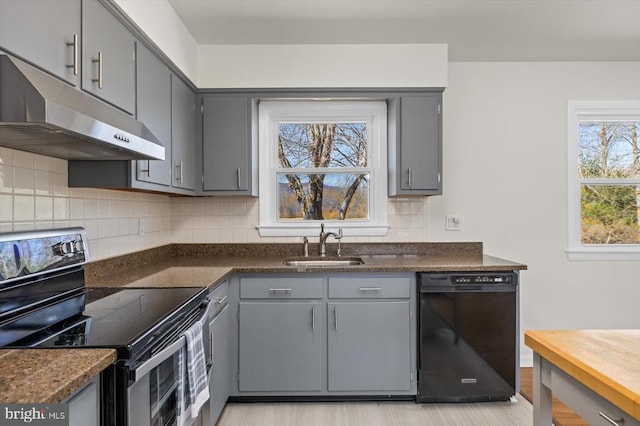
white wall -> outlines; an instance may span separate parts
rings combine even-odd
[[[138,26],[148,36],[152,39],[155,43],[175,64],[192,82],[196,82],[198,63],[198,45],[167,0],[114,0],[118,5]]]
[[[411,44],[320,45],[202,45],[199,49],[199,61],[197,85],[202,88],[309,87],[447,87],[447,44]]]
[[[567,328],[571,329],[640,328],[640,262],[628,261],[569,262],[564,251],[567,244],[567,100],[605,100],[638,99],[640,95],[640,63],[449,63],[449,85],[444,94],[444,195],[430,198],[428,202],[428,236],[430,241],[481,240],[487,253],[526,263],[530,269],[521,273],[521,329]],[[445,214],[461,214],[462,231],[444,231]],[[531,351],[524,349],[522,355],[524,364],[531,364]]]

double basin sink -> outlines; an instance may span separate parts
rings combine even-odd
[[[325,267],[348,266],[361,265],[365,262],[359,257],[292,257],[284,260],[283,264],[287,266],[306,267]]]

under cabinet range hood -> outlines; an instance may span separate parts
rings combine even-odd
[[[0,55],[0,145],[21,150],[65,159],[84,160],[164,159],[165,149],[143,123],[107,104],[19,60],[7,55]]]

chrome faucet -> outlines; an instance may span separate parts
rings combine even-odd
[[[343,229],[339,229],[338,233],[330,232],[325,233],[324,229],[324,225],[322,222],[321,229],[319,239],[319,257],[326,257],[326,241],[329,236],[333,236],[338,241],[343,237],[342,230]],[[337,253],[340,255],[340,252]]]
[[[305,235],[303,238],[303,251],[304,257],[308,257],[309,255],[308,247],[309,249],[308,239]]]

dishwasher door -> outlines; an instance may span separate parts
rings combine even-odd
[[[418,402],[463,402],[509,400],[516,392],[518,374],[517,337],[518,323],[517,276],[511,273],[508,285],[500,278],[500,284],[473,284],[460,274],[455,274],[456,280],[464,284],[454,284],[450,276],[438,275],[439,280],[433,280],[433,274],[423,274],[419,288],[419,349]],[[476,274],[469,277],[471,281],[486,282],[486,278]]]

